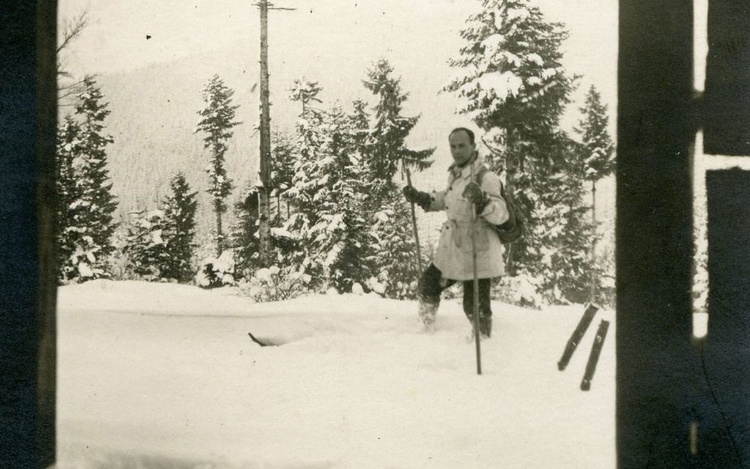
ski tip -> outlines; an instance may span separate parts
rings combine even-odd
[[[560,361],[557,365],[558,366],[558,370],[561,371],[565,370],[566,366],[567,365]]]
[[[589,380],[583,380],[581,383],[580,387],[582,391],[589,391],[591,387],[591,384]]]
[[[257,344],[262,347],[277,345],[267,342],[263,341],[257,338],[250,332],[248,332],[248,336],[252,339],[251,340]]]

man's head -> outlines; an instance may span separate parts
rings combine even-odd
[[[473,132],[466,128],[460,127],[451,131],[449,135],[449,142],[452,156],[457,166],[462,167],[471,161],[476,152],[476,147]]]

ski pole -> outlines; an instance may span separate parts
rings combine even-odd
[[[480,342],[479,319],[479,289],[477,261],[476,239],[475,228],[477,216],[476,211],[476,206],[472,204],[471,233],[472,256],[473,272],[473,307],[474,335],[476,347],[477,375],[481,375],[481,353]],[[474,167],[473,160],[470,164],[471,176],[471,181],[474,182]]]
[[[417,261],[419,275],[423,273],[422,266],[419,238],[416,217],[415,206],[414,202],[410,202],[411,213],[413,232],[415,240]],[[407,184],[411,187],[411,182],[410,173],[404,161],[402,159],[402,167],[405,173],[407,180]]]

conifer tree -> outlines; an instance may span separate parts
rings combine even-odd
[[[450,64],[459,70],[444,88],[464,100],[459,112],[464,113],[486,132],[482,139],[492,151],[487,160],[492,170],[504,171],[506,188],[526,215],[527,233],[521,241],[511,245],[508,269],[510,274],[540,272],[544,238],[534,234],[541,232],[541,227],[555,225],[556,206],[565,205],[564,194],[550,193],[545,176],[553,168],[566,178],[570,176],[563,162],[554,162],[555,156],[565,152],[566,138],[560,138],[559,121],[575,85],[576,77],[568,75],[562,65],[562,43],[569,35],[562,24],[546,21],[539,9],[528,0],[482,0],[480,12],[470,16],[461,34],[466,43]]]
[[[188,282],[194,277],[194,273],[191,262],[196,245],[194,241],[196,224],[195,219],[197,207],[196,192],[192,191],[183,173],[179,172],[170,182],[170,193],[163,202],[165,223],[167,230],[167,259],[161,269],[162,278],[174,279],[182,283]]]
[[[57,214],[59,228],[58,233],[58,249],[59,259],[58,268],[62,267],[73,252],[73,246],[69,236],[68,228],[73,226],[71,204],[80,195],[76,182],[76,176],[73,170],[73,162],[77,154],[81,153],[80,127],[71,115],[66,115],[58,126],[57,135],[56,164],[56,183],[58,199]],[[62,274],[58,280],[63,280]]]
[[[323,103],[317,96],[322,90],[322,87],[316,82],[308,80],[304,78],[299,79],[295,79],[292,87],[290,90],[290,100],[300,102],[302,106],[302,114],[304,114],[308,107],[308,103],[312,102]]]
[[[554,303],[576,302],[582,303],[588,300],[588,273],[591,267],[591,260],[588,254],[588,247],[593,234],[592,226],[588,218],[589,206],[584,202],[585,188],[584,172],[585,168],[579,144],[569,139],[562,131],[557,136],[559,142],[553,146],[548,165],[540,167],[533,175],[533,186],[542,188],[536,202],[538,223],[533,226],[529,236],[536,241],[529,246],[527,257],[529,261],[526,271],[539,279],[542,294],[547,302]]]
[[[82,91],[78,94],[73,116],[65,117],[59,129],[57,157],[58,190],[60,194],[58,238],[59,244],[59,282],[64,283],[109,277],[108,257],[114,250],[112,236],[117,225],[113,220],[113,214],[117,207],[116,197],[111,193],[112,184],[108,174],[106,146],[113,142],[112,137],[104,133],[104,121],[110,113],[94,77],[89,75],[84,78]]]
[[[611,174],[615,170],[614,147],[608,131],[609,119],[607,113],[607,106],[601,102],[601,95],[592,84],[587,94],[584,106],[581,110],[583,117],[576,130],[582,137],[583,143],[582,148],[585,160],[585,179],[591,182],[591,200],[592,212],[591,216],[594,229],[598,226],[596,207],[596,182]],[[590,273],[590,302],[597,302],[597,279],[600,273],[596,267],[596,247],[598,234],[595,229],[590,250],[592,262]]]
[[[284,226],[287,231],[298,234],[300,242],[299,256],[295,261],[315,278],[323,279],[341,292],[351,291],[354,282],[363,283],[370,275],[369,271],[368,252],[370,245],[368,216],[363,209],[363,200],[367,192],[368,179],[364,176],[361,158],[354,143],[353,117],[337,106],[329,110],[317,109],[307,106],[303,111],[298,122],[298,138],[295,152],[297,156],[294,166],[293,184],[287,194],[295,210]]]
[[[159,209],[148,211],[144,209],[140,209],[131,212],[126,234],[126,242],[123,249],[127,257],[130,271],[139,278],[150,281],[158,281],[166,278],[163,267],[170,262],[170,254],[168,249],[169,237],[168,239],[169,225],[165,217],[164,211]]]
[[[401,91],[400,78],[393,76],[393,69],[387,60],[381,59],[367,71],[367,79],[363,81],[364,86],[374,94],[378,101],[374,108],[374,123],[371,130],[368,150],[365,156],[365,163],[375,184],[375,198],[395,189],[393,178],[402,162],[406,161],[408,166],[421,170],[428,168],[433,163],[428,160],[435,148],[417,151],[409,149],[405,146],[405,140],[420,118],[401,116],[402,106],[409,94]]]
[[[294,155],[294,144],[286,135],[279,133],[275,133],[272,138],[271,182],[273,189],[273,194],[277,199],[276,215],[272,214],[272,226],[279,226],[283,218],[289,214],[282,213],[282,201],[283,195],[291,186],[293,177]],[[290,208],[287,201],[287,213]]]
[[[400,78],[394,76],[394,70],[386,59],[381,59],[368,70],[364,86],[375,95],[377,102],[374,107],[374,120],[364,152],[366,169],[374,186],[367,199],[368,212],[373,213],[381,219],[387,219],[388,223],[373,220],[373,236],[380,245],[376,250],[374,262],[378,278],[386,279],[385,288],[387,295],[401,298],[412,287],[411,282],[419,276],[417,263],[404,261],[413,259],[417,251],[412,226],[413,221],[405,203],[393,180],[400,166],[422,170],[427,168],[433,163],[429,159],[435,149],[413,150],[406,147],[405,140],[418,121],[419,117],[406,117],[401,114],[403,104],[409,95],[401,90]],[[382,244],[386,239],[390,246]]]
[[[210,186],[207,192],[211,195],[216,217],[217,241],[217,256],[221,256],[223,244],[222,214],[226,212],[227,207],[225,201],[233,189],[232,182],[228,177],[224,166],[228,140],[233,136],[233,128],[241,123],[235,120],[236,109],[240,106],[232,105],[232,98],[234,91],[226,86],[219,75],[214,75],[207,83],[202,91],[202,97],[207,106],[198,112],[201,117],[195,132],[202,132],[206,134],[204,138],[204,147],[211,152],[211,161],[206,170],[209,176]]]
[[[235,267],[238,277],[249,278],[254,270],[259,267],[258,257],[259,249],[259,240],[257,236],[259,215],[259,195],[257,187],[248,185],[240,199],[234,206],[235,222],[232,231],[232,244],[234,252]]]

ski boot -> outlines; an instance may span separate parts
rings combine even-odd
[[[437,314],[438,304],[427,302],[421,299],[419,301],[419,318],[423,325],[423,330],[427,332],[434,332],[435,328],[436,314]]]
[[[479,321],[479,331],[480,339],[486,339],[490,338],[492,329],[492,316],[480,316]],[[473,316],[467,316],[471,324],[471,335],[467,338],[467,342],[473,342],[476,335],[475,330]]]

